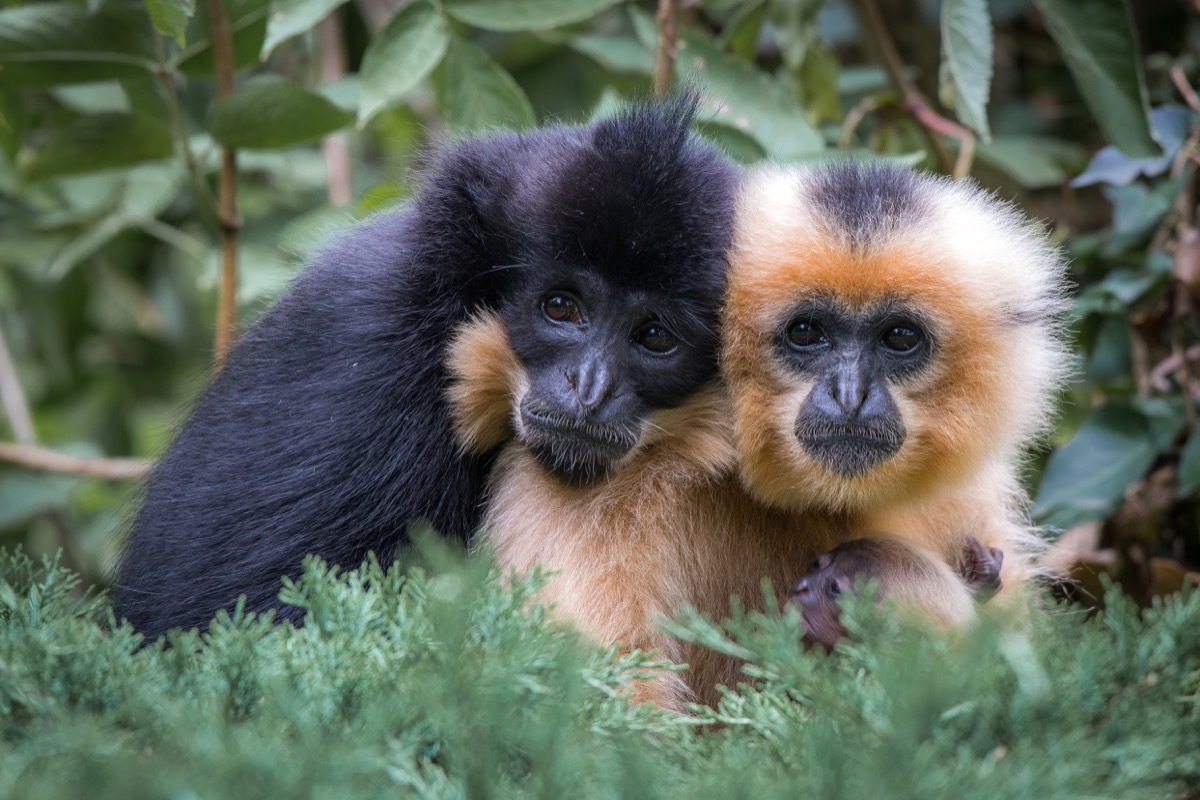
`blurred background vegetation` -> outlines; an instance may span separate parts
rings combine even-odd
[[[443,137],[590,119],[675,78],[699,82],[707,96],[698,129],[742,164],[877,155],[982,182],[1044,222],[1073,258],[1077,379],[1063,397],[1060,431],[1030,465],[1034,519],[1064,533],[1053,554],[1097,597],[1095,575],[1109,573],[1139,601],[1173,590],[1200,562],[1200,327],[1193,307],[1200,296],[1200,238],[1195,219],[1200,19],[1195,0],[664,0],[90,0],[46,3],[0,2],[0,543],[39,553],[63,549],[66,564],[101,586],[113,564],[140,470],[164,447],[225,343],[213,333],[252,322],[331,232],[406,198],[426,144]]]

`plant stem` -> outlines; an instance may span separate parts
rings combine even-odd
[[[140,478],[148,472],[152,463],[147,460],[132,458],[83,458],[62,453],[35,445],[0,442],[0,461],[16,464],[37,471],[73,474],[113,480]]]
[[[348,204],[352,198],[351,172],[348,143],[346,133],[334,133],[323,140],[322,146],[327,176],[327,194],[330,205],[341,206]],[[320,81],[322,85],[333,83],[344,76],[346,68],[346,55],[343,43],[342,27],[336,9],[319,24],[320,46]]]
[[[2,329],[0,327],[0,396],[15,440],[22,444],[32,444],[37,440],[29,406],[16,372],[15,364]]]
[[[658,34],[656,60],[654,75],[654,88],[656,96],[663,97],[669,93],[672,85],[674,65],[677,55],[677,32],[678,0],[659,0],[656,18],[658,25]]]
[[[222,148],[218,192],[218,213],[221,247],[221,269],[215,339],[215,361],[218,368],[223,361],[236,336],[237,320],[236,300],[238,235],[241,227],[236,205],[237,174],[236,151],[231,148]],[[217,101],[222,101],[232,93],[234,86],[234,66],[232,42],[228,21],[222,0],[205,0],[209,16],[217,85]]]
[[[873,42],[894,86],[901,95],[905,110],[917,121],[943,171],[950,173],[957,179],[969,173],[974,153],[975,137],[969,130],[937,113],[926,101],[905,72],[905,66],[890,35],[876,0],[855,0],[857,15],[869,39]],[[939,134],[956,139],[961,143],[957,159],[952,162],[949,154],[937,138]]]
[[[167,63],[162,37],[155,37],[157,66],[155,71],[162,87],[164,101],[175,132],[177,150],[197,194],[198,206],[202,215],[209,224],[218,227],[215,199],[210,187],[201,173],[195,157],[189,145],[187,129],[176,91],[173,70]]]

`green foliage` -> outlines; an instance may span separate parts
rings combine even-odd
[[[906,629],[865,601],[850,609],[848,625],[872,644],[847,644],[832,656],[801,650],[795,612],[735,616],[723,627],[692,616],[674,625],[684,635],[745,656],[749,684],[727,693],[718,710],[697,708],[690,718],[627,704],[630,682],[658,671],[647,656],[597,652],[551,621],[533,599],[539,576],[501,581],[489,565],[425,547],[406,571],[372,562],[345,574],[310,560],[301,583],[284,586],[283,599],[305,609],[308,623],[299,630],[242,614],[220,615],[208,628],[145,647],[127,627],[113,627],[105,603],[75,594],[76,579],[53,561],[36,566],[25,556],[0,551],[0,795],[11,797],[352,797],[399,793],[428,797],[943,797],[1165,797],[1185,791],[1200,775],[1200,592],[1169,599],[1144,614],[1115,592],[1104,615],[1090,620],[1065,607],[1008,631],[990,621],[969,635],[949,639]]]
[[[1137,68],[1139,53],[1129,8],[1123,0],[1035,0],[1049,31],[1061,48],[1065,60],[1098,122],[1115,145],[1131,156],[1146,157],[1158,155],[1160,151],[1150,132],[1147,95],[1141,71]]]
[[[1111,514],[1118,506],[1126,487],[1140,478],[1151,465],[1159,451],[1152,440],[1150,420],[1138,407],[1128,404],[1111,403],[1100,407],[1090,414],[1071,441],[1051,455],[1045,470],[1035,510],[1046,524],[1061,528]]]
[[[985,0],[947,0],[942,4],[941,25],[944,69],[953,106],[962,121],[977,132],[986,142],[991,139],[986,110],[992,78],[993,48],[991,23]]]
[[[7,87],[35,88],[119,78],[136,77],[154,70],[153,41],[147,26],[138,24],[138,15],[117,4],[106,4],[94,12],[81,5],[66,3],[39,3],[0,10],[0,85]]]
[[[368,120],[389,103],[403,97],[429,75],[442,59],[450,42],[447,22],[430,3],[419,0],[403,8],[375,38],[364,54],[361,74],[362,92],[359,115],[362,121]]]
[[[447,125],[455,132],[478,133],[490,128],[503,127],[520,129],[531,126],[535,121],[534,111],[524,92],[512,77],[481,48],[459,37],[451,37],[444,58],[433,76],[433,85]]]
[[[340,108],[321,96],[296,85],[277,80],[266,80],[249,84],[236,91],[217,105],[210,123],[211,135],[223,146],[233,148],[260,149],[279,149],[315,141],[353,121],[353,114]]]
[[[11,3],[0,10],[0,327],[40,442],[56,449],[95,455],[157,455],[208,370],[220,231],[216,185],[222,146],[238,148],[242,319],[258,314],[331,231],[410,195],[409,174],[430,138],[593,118],[649,92],[660,38],[654,3],[625,0],[453,0],[358,4],[335,0],[224,0],[233,39],[236,91],[217,103],[208,4],[185,0],[72,0],[54,3]],[[1076,441],[1049,456],[1035,512],[1038,521],[1058,525],[1113,517],[1134,487],[1166,467],[1178,471],[1160,525],[1170,525],[1171,551],[1199,564],[1200,438],[1182,373],[1153,369],[1200,341],[1182,298],[1187,229],[1177,210],[1194,193],[1194,170],[1181,167],[1195,146],[1196,116],[1181,105],[1171,70],[1197,82],[1196,20],[1158,19],[1149,5],[1132,25],[1129,0],[942,1],[936,19],[921,0],[883,3],[887,32],[932,110],[978,133],[973,173],[981,180],[1057,224],[1056,234],[1075,258],[1079,298],[1074,317],[1082,379],[1055,445]],[[701,86],[706,99],[697,130],[742,163],[874,155],[948,172],[958,142],[922,128],[888,73],[865,58],[880,43],[841,0],[706,0],[684,5],[679,18],[674,78]],[[60,547],[89,580],[104,580],[129,503],[129,487],[0,467],[0,536],[45,553]],[[318,140],[337,132],[346,140],[350,207],[334,209]],[[1085,155],[1107,141],[1089,167]]]

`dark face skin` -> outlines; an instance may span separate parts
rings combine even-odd
[[[861,476],[900,451],[907,433],[890,389],[920,375],[932,361],[934,341],[920,315],[899,301],[857,309],[828,298],[815,297],[796,309],[779,334],[778,352],[785,365],[815,384],[803,404],[795,422],[795,434],[806,452],[832,470],[848,477]]]
[[[714,343],[711,332],[672,318],[675,309],[667,297],[613,285],[584,270],[548,267],[529,271],[539,278],[516,293],[502,311],[512,344],[527,371],[531,387],[520,404],[521,439],[546,469],[571,482],[590,481],[602,476],[638,443],[651,411],[677,405],[714,373]]]
[[[861,573],[868,577],[873,577],[870,562],[874,560],[852,542],[848,542],[821,556],[810,566],[809,571],[792,587],[789,597],[800,609],[807,632],[806,641],[831,647],[847,633],[840,622],[839,597],[854,590],[856,576]]]
[[[902,546],[885,540],[868,538],[846,542],[815,560],[805,575],[792,588],[788,598],[800,608],[807,631],[806,641],[831,647],[847,634],[840,622],[839,598],[844,594],[854,592],[858,576],[875,580],[879,587],[875,600],[880,601],[896,591],[901,582],[919,580],[918,566],[913,563],[913,555]],[[1003,561],[1003,551],[986,547],[973,537],[968,538],[958,570],[966,585],[981,603],[989,599],[1002,587],[1000,572]]]

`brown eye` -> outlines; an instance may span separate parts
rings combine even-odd
[[[788,330],[788,339],[794,345],[800,347],[809,347],[823,343],[827,341],[823,331],[820,326],[815,323],[807,321],[796,321]]]
[[[577,303],[569,297],[561,294],[556,294],[548,297],[542,302],[542,309],[547,318],[556,322],[578,324],[583,320]]]
[[[914,329],[904,326],[895,326],[886,332],[882,338],[882,344],[888,349],[898,353],[907,353],[913,351],[922,341],[921,335]]]
[[[634,339],[637,344],[648,351],[658,354],[664,354],[674,351],[678,345],[678,340],[672,332],[660,323],[651,322],[639,329],[635,335]]]

